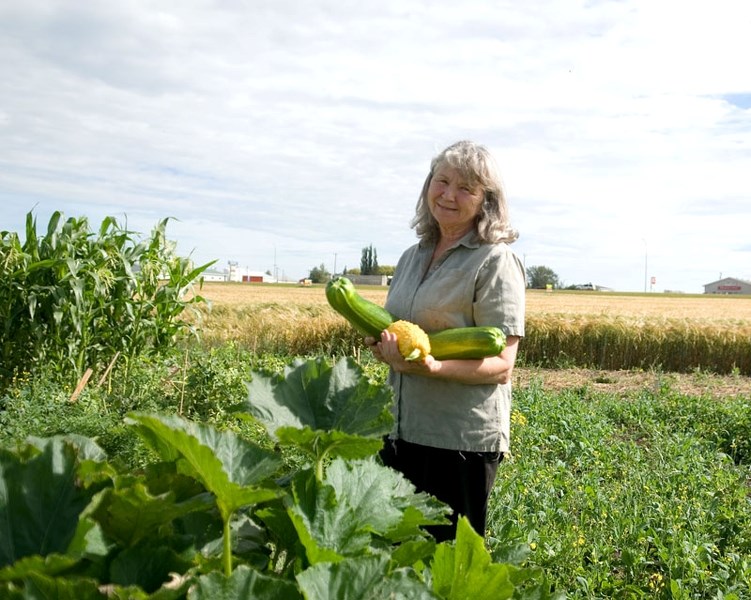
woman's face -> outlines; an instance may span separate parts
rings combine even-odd
[[[479,211],[482,204],[484,194],[481,186],[476,184],[470,184],[459,170],[447,164],[441,164],[436,168],[429,185],[427,195],[428,205],[431,213],[438,223],[442,233],[464,234],[474,226],[474,220]]]

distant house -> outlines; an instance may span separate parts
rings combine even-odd
[[[348,275],[345,276],[355,285],[372,285],[385,286],[390,283],[390,277],[385,275]]]
[[[704,285],[704,294],[720,294],[751,295],[751,281],[735,278],[728,277]]]
[[[571,289],[581,290],[602,291],[613,291],[612,288],[600,285],[593,284],[591,283],[573,285]]]
[[[207,270],[202,273],[203,280],[206,282],[223,282],[227,280],[227,273],[216,271]]]

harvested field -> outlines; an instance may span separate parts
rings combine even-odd
[[[649,317],[707,320],[725,320],[751,321],[751,296],[682,295],[652,294],[555,291],[551,293],[531,289],[527,293],[527,314],[540,314],[601,315],[644,318]],[[327,304],[323,287],[319,285],[308,287],[284,284],[205,283],[201,294],[217,305],[231,305],[236,307],[274,302],[284,305],[293,304],[310,305]],[[362,286],[357,289],[362,296],[380,304],[385,301],[387,287]]]
[[[520,349],[520,361],[528,367],[563,369],[576,368],[631,371],[636,370],[679,373],[705,372],[751,376],[751,297],[614,293],[529,290],[527,296],[526,338]],[[202,295],[212,302],[213,309],[203,322],[204,338],[209,344],[232,340],[256,351],[300,353],[358,353],[363,347],[361,337],[328,305],[323,286],[222,283],[204,284]],[[387,291],[385,287],[361,286],[357,289],[362,296],[378,304],[384,304]]]

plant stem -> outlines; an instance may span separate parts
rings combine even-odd
[[[231,531],[230,527],[231,513],[226,516],[223,525],[223,560],[225,576],[230,578],[232,571],[232,554]]]

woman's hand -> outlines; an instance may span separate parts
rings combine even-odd
[[[364,341],[378,360],[387,364],[396,372],[427,375],[433,373],[435,368],[439,363],[430,355],[420,360],[408,361],[402,356],[399,350],[397,340],[397,334],[384,330],[381,334],[380,340],[370,337],[366,337]]]
[[[394,370],[398,372],[406,372],[425,375],[430,374],[430,366],[437,362],[431,355],[420,360],[412,361],[406,361],[399,351],[397,339],[397,335],[386,330],[383,330],[380,340],[369,336],[364,338],[364,343],[371,351],[376,359],[388,365]]]

